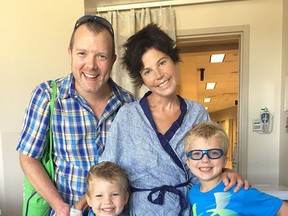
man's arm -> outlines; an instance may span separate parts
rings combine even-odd
[[[234,190],[234,192],[236,192],[240,190],[243,185],[244,185],[245,190],[246,190],[250,187],[250,183],[236,172],[231,169],[229,169],[225,168],[224,170],[223,168],[223,174],[222,172],[221,178],[225,186],[224,191],[228,191],[230,189],[236,184],[237,184]]]
[[[284,201],[283,202],[283,203],[281,207],[276,215],[277,216],[287,216],[288,214],[288,203]]]
[[[54,210],[55,211],[57,216],[69,216],[70,207],[67,203],[66,204],[62,198],[54,185],[43,167],[40,161],[37,159],[29,157],[21,153],[19,153],[19,158],[21,167],[25,175],[28,179],[34,188],[49,204]]]

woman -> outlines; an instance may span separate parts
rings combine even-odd
[[[129,75],[137,86],[146,85],[150,91],[139,101],[125,105],[119,111],[109,131],[104,152],[100,157],[100,161],[111,161],[117,163],[127,170],[132,187],[130,206],[130,215],[151,215],[164,216],[191,215],[187,197],[188,189],[199,180],[193,176],[185,164],[184,144],[183,139],[186,132],[194,125],[209,120],[209,116],[203,106],[198,103],[181,98],[176,92],[177,82],[176,64],[180,61],[179,52],[174,41],[155,24],[150,24],[128,39],[124,46],[125,50],[122,64],[128,70]],[[237,177],[240,182],[237,187],[242,187],[243,179],[234,173],[232,179]],[[227,176],[223,178],[228,181]],[[230,184],[235,185],[235,181]]]

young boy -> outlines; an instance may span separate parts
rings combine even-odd
[[[121,167],[116,164],[109,162],[102,162],[98,164],[93,166],[92,166],[88,174],[86,182],[87,183],[86,190],[86,197],[88,205],[92,208],[87,216],[109,216],[127,216],[127,214],[121,213],[128,201],[129,195],[129,184],[127,175],[125,171]]]
[[[227,153],[229,141],[226,133],[220,126],[215,123],[209,122],[203,122],[198,125],[187,132],[184,139],[185,147],[185,152],[187,156],[186,163],[193,174],[198,177],[200,183],[193,186],[188,193],[188,197],[193,209],[193,216],[206,216],[210,215],[233,216],[239,215],[240,216],[257,215],[261,216],[284,215],[288,215],[288,204],[277,198],[261,192],[254,188],[250,188],[247,190],[242,189],[236,193],[231,190],[223,192],[224,187],[225,187],[221,180],[220,175],[227,162]]]

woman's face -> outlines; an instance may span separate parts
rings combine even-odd
[[[176,66],[170,57],[164,53],[153,48],[151,48],[142,56],[143,68],[140,72],[142,78],[144,83],[149,89],[153,93],[164,97],[176,94],[177,80]]]

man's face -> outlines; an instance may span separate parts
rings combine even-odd
[[[106,29],[101,32],[92,32],[84,25],[80,25],[76,31],[74,37],[74,42],[72,50],[68,49],[70,58],[72,72],[75,79],[75,87],[79,94],[85,97],[85,95],[90,94],[96,94],[103,89],[107,88],[109,78],[111,73],[112,67],[116,59],[116,56],[113,49],[113,40],[111,35]]]

